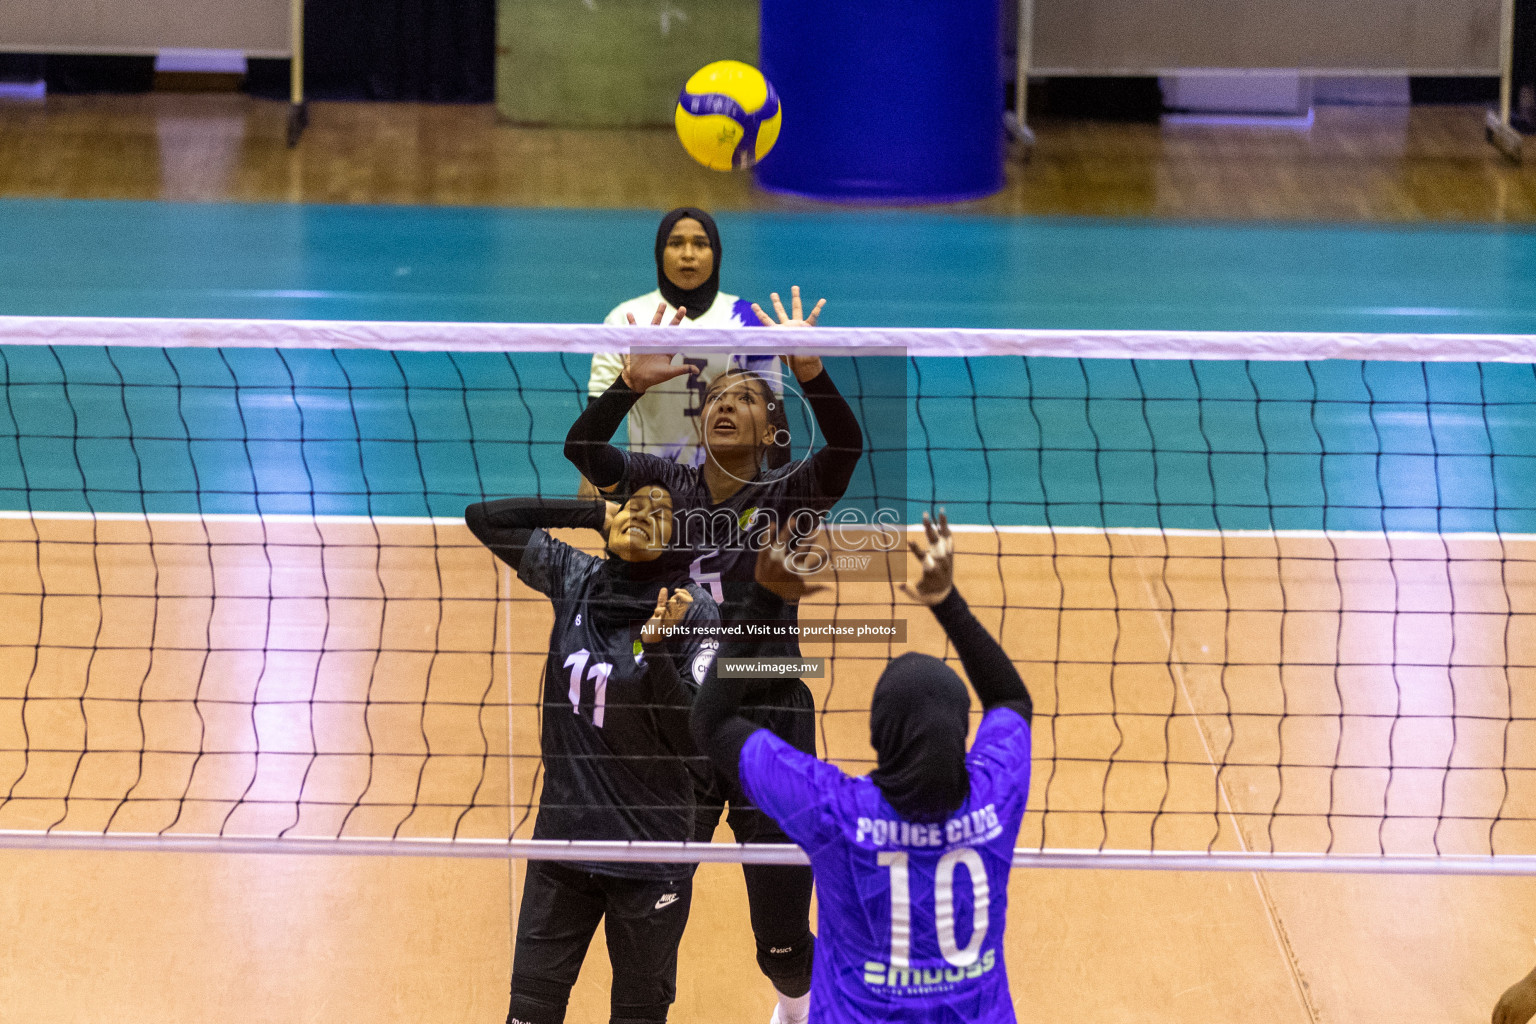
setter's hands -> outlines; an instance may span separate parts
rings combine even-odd
[[[693,601],[692,596],[684,589],[678,589],[670,594],[666,588],[662,588],[659,592],[656,606],[651,617],[642,629],[640,638],[643,644],[648,646],[662,642],[668,638],[667,631],[682,621]]]

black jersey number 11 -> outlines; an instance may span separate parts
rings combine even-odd
[[[708,384],[704,377],[704,372],[708,366],[708,360],[697,358],[684,358],[679,362],[683,365],[696,368],[697,372],[688,375],[685,379],[687,386],[692,394],[689,405],[684,414],[689,417],[697,417],[701,415],[703,404],[703,400],[707,392]]]
[[[614,667],[611,663],[598,662],[588,665],[591,655],[589,651],[583,649],[569,655],[563,666],[570,670],[568,696],[574,713],[580,715],[583,675],[594,684],[592,723],[598,728],[602,728],[604,723],[607,684]]]

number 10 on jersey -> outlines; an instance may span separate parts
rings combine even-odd
[[[935,869],[933,900],[936,936],[941,954],[947,963],[956,968],[968,967],[976,962],[989,927],[989,886],[984,864],[979,854],[971,847],[952,849],[941,857]],[[891,912],[890,967],[895,968],[910,968],[911,946],[911,896],[909,880],[909,854],[905,852],[880,852],[877,864],[888,868]],[[953,894],[955,872],[964,866],[972,888],[972,917],[970,938],[963,948],[957,944],[954,898]]]

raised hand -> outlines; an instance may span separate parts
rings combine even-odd
[[[666,313],[666,302],[661,302],[658,306],[653,316],[650,326],[662,326]],[[675,312],[670,322],[664,325],[672,327],[679,326],[686,314],[686,308],[680,306]],[[637,326],[637,321],[633,313],[626,313],[628,325]]]
[[[768,535],[768,540],[758,554],[755,571],[756,582],[788,603],[797,604],[805,597],[830,589],[825,585],[812,583],[809,578],[825,561],[814,548],[814,541],[810,538],[795,539],[787,524]]]
[[[624,355],[624,365],[621,375],[626,385],[637,393],[643,393],[651,387],[677,377],[700,372],[698,367],[685,365],[677,366],[670,365],[675,353],[641,352],[631,352]],[[664,302],[659,304],[650,325],[676,327],[682,320],[686,312],[685,308],[678,308],[669,323],[663,324],[667,308]],[[637,321],[632,313],[625,313],[630,326],[636,325]]]
[[[621,375],[626,385],[634,392],[643,394],[652,387],[671,379],[690,374],[697,374],[700,368],[695,365],[671,365],[675,353],[631,352],[624,355],[624,365]]]
[[[662,642],[668,638],[667,631],[681,623],[693,601],[692,596],[684,589],[678,589],[670,594],[666,588],[662,588],[658,594],[657,603],[651,616],[642,629],[640,638],[643,644],[652,645]]]
[[[825,305],[826,299],[819,299],[808,317],[804,315],[799,285],[794,285],[791,291],[791,315],[786,313],[779,294],[773,291],[770,296],[778,320],[772,320],[759,305],[754,303],[752,308],[763,326],[772,327],[787,327],[794,328],[815,326],[821,312]]]
[[[916,601],[931,607],[942,603],[953,589],[953,570],[954,554],[952,537],[945,512],[941,509],[938,514],[937,527],[928,513],[923,514],[923,524],[929,545],[926,549],[917,541],[909,541],[909,548],[919,561],[922,573],[914,587],[905,582],[900,584],[901,591]]]
[[[792,287],[790,313],[786,312],[779,294],[775,292],[770,296],[778,321],[769,317],[759,304],[753,304],[752,308],[762,325],[768,327],[799,328],[814,327],[827,300],[819,299],[809,315],[804,315],[800,289],[798,285]],[[798,381],[805,382],[819,375],[822,371],[821,357],[792,355],[781,357],[790,368]]]

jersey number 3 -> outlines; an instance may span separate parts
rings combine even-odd
[[[567,657],[563,667],[570,669],[568,695],[574,714],[580,714],[582,682],[583,673],[594,685],[594,691],[592,723],[602,729],[604,722],[607,683],[614,666],[605,662],[597,662],[588,667],[591,653],[583,648]]]
[[[973,848],[963,847],[948,851],[937,863],[934,879],[934,919],[940,951],[945,961],[955,967],[968,967],[977,961],[989,926],[989,887],[983,860]],[[890,966],[894,968],[910,968],[911,942],[911,896],[909,886],[909,855],[904,852],[880,852],[877,863],[888,868],[891,908],[891,939]],[[953,889],[955,870],[963,865],[970,880],[973,896],[971,935],[963,949],[957,945]]]

